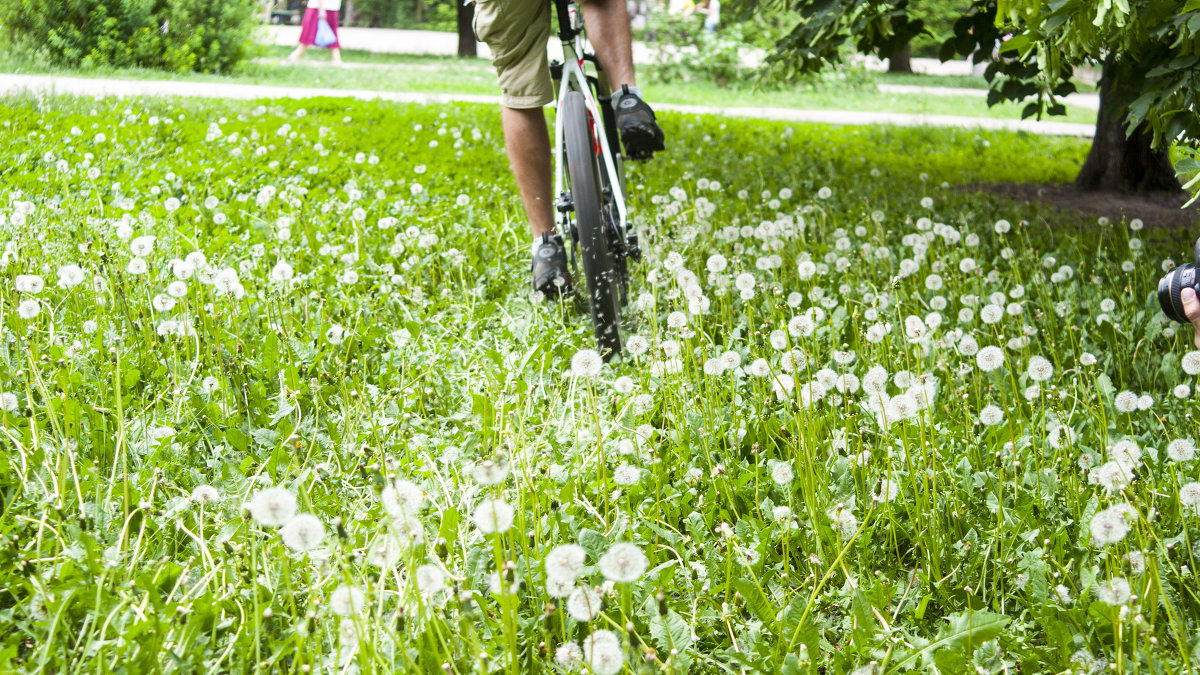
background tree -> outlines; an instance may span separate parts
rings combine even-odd
[[[474,9],[474,3],[469,4],[460,2],[457,5],[457,21],[458,43],[457,53],[459,57],[472,58],[477,56],[477,42],[473,27]]]
[[[985,75],[990,84],[989,103],[1033,98],[1024,110],[1026,116],[1065,114],[1060,98],[1074,92],[1075,69],[1086,64],[1102,65],[1101,104],[1093,146],[1075,184],[1083,190],[1178,190],[1180,186],[1169,161],[1168,146],[1173,139],[1194,146],[1200,138],[1200,122],[1195,113],[1200,75],[1200,0],[972,0],[938,50],[942,61],[968,56],[976,63],[989,63]],[[928,33],[924,22],[907,0],[783,0],[801,17],[792,30],[778,41],[770,61],[783,67],[780,72],[798,74],[813,72],[840,61],[847,47],[885,59],[916,36]],[[745,14],[760,8],[769,0],[739,0]]]

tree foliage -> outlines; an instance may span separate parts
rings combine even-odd
[[[226,72],[246,57],[258,7],[254,0],[91,0],[0,0],[0,25],[4,26],[14,46],[40,55],[52,62],[73,67],[145,67],[177,71]]]
[[[989,101],[1034,99],[1026,109],[1027,116],[1066,112],[1058,99],[1076,90],[1072,80],[1078,66],[1103,63],[1107,57],[1121,79],[1136,86],[1120,87],[1115,105],[1126,111],[1125,124],[1130,133],[1146,122],[1153,131],[1155,140],[1184,139],[1193,142],[1200,138],[1200,121],[1195,114],[1200,78],[1200,0],[973,0],[965,13],[954,22],[953,33],[942,42],[938,56],[944,61],[967,56],[977,63],[989,62],[986,74],[992,88]],[[792,74],[809,73],[839,61],[850,48],[886,58],[916,36],[930,34],[915,5],[907,0],[783,0],[788,8],[799,13],[801,19],[778,43],[770,60]],[[766,8],[771,0],[738,0],[745,13]]]

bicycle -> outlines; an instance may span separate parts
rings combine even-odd
[[[637,235],[629,228],[623,163],[609,84],[594,54],[587,51],[582,15],[571,0],[554,0],[563,52],[563,62],[551,62],[551,73],[557,92],[555,115],[555,168],[556,220],[560,232],[570,234],[573,267],[576,247],[582,259],[588,301],[599,352],[606,362],[621,352],[621,308],[627,303],[629,279],[627,260],[640,260]],[[584,64],[591,64],[595,74],[587,74]]]

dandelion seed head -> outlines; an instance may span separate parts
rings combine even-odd
[[[317,516],[310,514],[298,514],[287,521],[280,530],[281,538],[286,546],[296,552],[305,552],[313,550],[323,543],[325,536],[325,528],[323,523]]]
[[[297,501],[295,496],[288,490],[278,487],[270,487],[259,491],[251,499],[247,506],[251,515],[259,524],[269,527],[279,527],[284,525],[295,516],[297,508]]]
[[[599,565],[602,574],[611,581],[622,583],[634,582],[643,575],[648,565],[648,561],[645,555],[637,545],[630,543],[623,542],[612,545],[600,560]]]
[[[513,508],[505,500],[498,499],[484,499],[476,508],[473,515],[474,521],[479,530],[485,534],[502,534],[508,531],[512,526],[515,514]]]

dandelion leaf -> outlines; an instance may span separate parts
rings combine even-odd
[[[1038,607],[1042,606],[1047,602],[1049,593],[1045,563],[1040,555],[1041,549],[1037,551],[1026,553],[1018,564],[1018,569],[1023,573],[1028,575],[1027,590],[1035,600]]]
[[[800,623],[808,604],[808,596],[803,593],[796,593],[788,605],[781,614],[780,621],[780,634],[783,642],[782,646],[787,649],[798,649],[798,645],[806,645],[810,655],[820,654],[820,633],[811,616],[807,619],[804,625]]]
[[[597,561],[605,553],[609,546],[609,539],[599,532],[589,529],[582,529],[579,534],[579,543],[588,553],[589,559]]]
[[[759,586],[749,579],[745,578],[739,578],[733,583],[734,588],[742,597],[751,611],[768,626],[776,626],[776,611]]]
[[[921,666],[925,671],[939,670],[957,672],[956,661],[950,654],[964,655],[970,653],[983,642],[998,636],[1010,620],[1007,616],[984,610],[966,610],[946,617],[947,625],[943,626],[934,639],[930,641],[916,637],[910,637],[908,641],[915,649],[895,661],[896,671],[915,667],[915,661],[920,660]],[[948,652],[945,656],[938,656],[943,652]]]
[[[669,611],[665,616],[654,613],[649,622],[651,637],[656,647],[661,650],[660,654],[663,661],[667,660],[672,649],[678,650],[675,658],[683,673],[689,671],[692,659],[690,653],[693,644],[691,628],[681,616],[674,611]]]
[[[230,427],[225,432],[225,440],[234,448],[240,452],[245,452],[249,445],[249,440],[245,433],[235,427]]]

